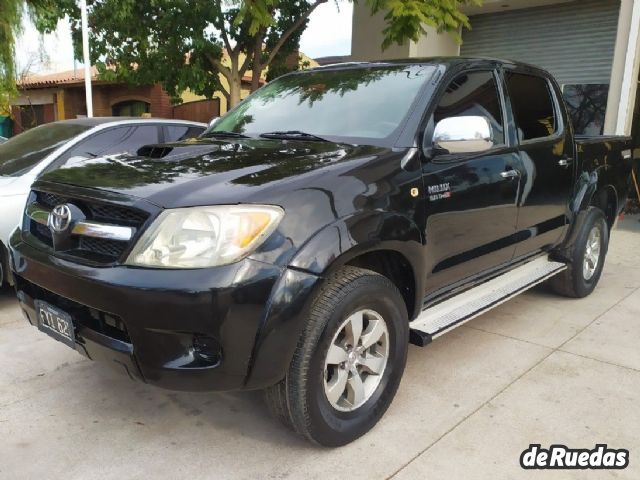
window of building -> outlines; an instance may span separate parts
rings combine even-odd
[[[112,116],[135,117],[140,117],[146,113],[150,113],[150,103],[142,101],[126,101],[115,104],[112,107]]]
[[[507,83],[520,139],[522,141],[549,137],[557,131],[558,125],[554,103],[549,83],[545,78],[532,75],[513,73],[507,73]]]
[[[19,119],[21,124],[22,130],[25,131],[36,127],[45,124],[45,118],[44,105],[26,105],[19,107],[20,111]]]
[[[602,135],[604,131],[604,127],[608,98],[609,88],[609,84],[575,84],[571,85],[564,85],[563,93],[576,135]]]
[[[503,117],[498,87],[493,72],[489,71],[479,71],[461,74],[450,83],[440,101],[434,114],[434,119],[436,123],[446,118],[464,116],[482,116],[488,119],[491,124],[495,145],[505,144]]]

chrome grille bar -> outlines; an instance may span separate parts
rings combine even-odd
[[[72,229],[72,234],[90,237],[121,241],[130,241],[133,237],[136,230],[132,227],[121,226],[106,224],[85,220],[77,222]]]
[[[73,235],[77,235],[95,238],[120,241],[130,241],[135,235],[136,229],[131,227],[100,223],[88,220],[83,220],[75,223],[71,232]],[[50,211],[37,203],[30,203],[26,209],[26,215],[32,220],[42,225],[48,226],[48,220]]]

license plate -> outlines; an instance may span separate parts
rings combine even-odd
[[[38,319],[38,328],[47,334],[73,348],[75,348],[74,326],[71,316],[65,312],[45,302],[37,301],[35,303]]]

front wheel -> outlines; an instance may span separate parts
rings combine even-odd
[[[299,433],[314,442],[324,446],[335,447],[349,443],[370,430],[384,414],[395,396],[406,362],[409,334],[407,311],[403,298],[390,280],[375,272],[353,267],[344,267],[327,279],[311,306],[307,325],[301,336],[286,378],[281,382],[267,391],[267,402],[273,413]]]
[[[571,262],[566,270],[551,279],[550,284],[553,290],[562,295],[575,298],[582,298],[591,294],[597,285],[602,273],[608,248],[609,234],[608,226],[603,212],[595,207],[591,207],[587,212],[571,254]]]

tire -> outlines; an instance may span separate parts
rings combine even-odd
[[[0,245],[0,289],[7,285],[8,285],[8,271],[9,265],[8,260],[8,256],[1,242]]]
[[[409,337],[409,325],[406,305],[399,291],[389,279],[372,271],[354,267],[345,267],[328,277],[309,308],[308,321],[302,333],[285,379],[266,391],[266,399],[270,409],[280,420],[311,441],[326,447],[338,447],[353,441],[373,428],[391,404],[399,385],[406,362]],[[362,325],[362,335],[357,336],[358,324]]]
[[[591,294],[596,287],[601,276],[608,248],[609,236],[608,226],[603,212],[599,208],[590,207],[586,214],[585,218],[570,255],[571,261],[566,270],[552,278],[549,283],[552,290],[561,295],[573,298],[583,298]],[[592,240],[595,231],[599,237],[599,253],[595,262],[591,254],[588,268],[584,268],[587,261],[587,255],[591,250],[589,244]]]

